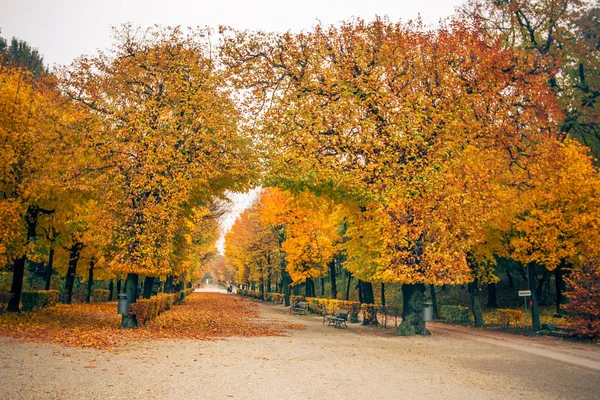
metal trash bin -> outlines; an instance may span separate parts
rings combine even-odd
[[[424,302],[423,313],[423,315],[424,321],[429,322],[433,321],[433,306],[432,302]]]
[[[127,298],[127,294],[123,293],[119,294],[118,295],[118,314],[122,315],[126,315],[129,314],[129,303]]]

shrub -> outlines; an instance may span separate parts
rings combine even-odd
[[[576,334],[587,337],[593,340],[600,340],[600,266],[595,262],[590,262],[577,269],[573,270],[571,274],[566,278],[570,289],[566,294],[570,302],[563,307],[570,313],[566,317],[567,325],[574,330]]]
[[[516,326],[520,324],[523,320],[525,316],[525,312],[521,310],[507,309],[498,309],[496,311],[499,324],[503,325],[506,329],[510,325]]]
[[[291,295],[290,298],[290,307],[293,308],[294,308],[297,302],[301,302],[306,301],[306,300],[305,296],[297,295]]]
[[[284,304],[285,300],[285,295],[280,293],[272,293],[272,300],[274,304]]]
[[[442,315],[448,323],[462,325],[469,325],[471,322],[471,317],[470,313],[469,308],[461,306],[445,305],[441,307],[441,313]]]
[[[59,292],[55,290],[51,290],[47,291],[24,291],[21,296],[22,308],[23,311],[31,311],[36,309],[45,307],[53,305],[58,302]]]
[[[355,301],[348,301],[332,299],[328,299],[327,304],[327,309],[328,313],[332,313],[336,310],[340,309],[341,310],[345,310],[349,312],[348,316],[349,322],[354,323],[359,322],[358,318],[358,314],[360,310],[360,303]]]
[[[323,315],[327,314],[327,308],[329,299],[323,298],[314,298],[308,297],[310,298],[306,298],[306,300],[308,307],[308,311],[312,313],[317,313],[315,314]]]
[[[6,308],[8,303],[12,297],[12,293],[9,292],[11,291],[0,291],[0,312],[3,312]]]
[[[95,289],[97,290],[93,290],[92,297],[92,301],[95,302],[105,302],[109,301],[109,296],[110,292],[109,290],[99,289]]]

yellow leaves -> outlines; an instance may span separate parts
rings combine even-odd
[[[58,343],[67,346],[109,349],[147,340],[158,340],[168,338],[206,340],[235,336],[263,336],[282,335],[285,329],[291,329],[296,327],[277,321],[272,321],[268,324],[256,324],[249,321],[258,316],[254,304],[235,296],[207,293],[194,293],[186,298],[186,305],[175,306],[140,328],[132,329],[120,329],[120,315],[116,314],[116,302],[104,303],[58,305],[37,311],[18,314],[8,313],[0,314],[0,335],[18,338],[22,340]]]

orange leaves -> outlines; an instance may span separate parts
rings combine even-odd
[[[207,340],[232,336],[258,336],[281,335],[285,329],[289,329],[294,327],[275,321],[265,324],[254,324],[249,320],[258,316],[254,305],[247,301],[234,296],[206,293],[194,293],[186,298],[186,305],[175,306],[141,328],[131,329],[119,329],[121,315],[116,315],[116,303],[102,303],[59,305],[34,312],[17,314],[0,314],[0,335],[13,337],[29,341],[47,341],[68,346],[98,348],[102,349],[135,345],[140,341],[159,339],[186,339]]]

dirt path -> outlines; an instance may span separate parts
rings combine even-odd
[[[267,320],[275,318],[306,325],[307,329],[291,331],[288,337],[237,338],[214,341],[158,341],[116,353],[68,348],[45,344],[20,343],[0,337],[0,399],[82,399],[86,398],[169,399],[383,399],[387,398],[428,399],[597,399],[600,392],[599,352],[597,347],[567,344],[552,340],[534,340],[435,324],[430,325],[433,335],[429,337],[400,338],[393,335],[393,331],[350,324],[347,330],[322,325],[320,317],[289,315],[284,307],[260,304],[261,318]]]

